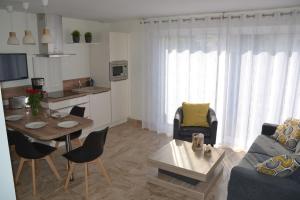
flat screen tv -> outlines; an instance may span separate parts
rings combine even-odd
[[[23,53],[0,53],[0,82],[16,80],[27,79],[28,77],[27,54]]]

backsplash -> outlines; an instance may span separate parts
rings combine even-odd
[[[81,87],[85,87],[90,85],[89,84],[90,77],[86,77],[84,78],[72,79],[68,80],[64,80],[63,83],[63,90],[71,90],[75,88],[78,88],[79,86],[79,80],[81,84]]]

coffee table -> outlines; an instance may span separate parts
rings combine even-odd
[[[150,165],[158,169],[157,173],[148,178],[149,183],[163,187],[198,199],[205,200],[212,188],[214,188],[216,183],[222,174],[223,168],[221,162],[225,155],[225,151],[217,148],[212,148],[211,155],[205,155],[203,151],[192,151],[192,143],[179,140],[172,140],[167,144],[150,156],[148,160]]]

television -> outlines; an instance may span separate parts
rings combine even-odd
[[[0,53],[0,82],[16,80],[27,79],[28,77],[27,54],[23,53]]]

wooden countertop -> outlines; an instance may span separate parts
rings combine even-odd
[[[59,137],[64,136],[79,130],[92,126],[93,122],[93,120],[81,117],[70,115],[62,119],[55,119],[51,117],[47,117],[47,116],[44,111],[41,111],[41,112],[38,116],[34,117],[24,109],[21,109],[17,110],[5,110],[5,116],[8,116],[14,114],[21,114],[25,116],[20,120],[16,121],[6,121],[6,126],[22,133],[39,140],[49,141]],[[39,129],[30,129],[25,127],[25,123],[26,124],[30,122],[34,122],[35,121],[43,121],[47,123],[48,124],[44,127]],[[57,126],[58,123],[64,121],[70,121],[68,120],[76,121],[80,123],[76,126],[71,128],[61,128]]]
[[[96,87],[96,86],[92,88],[88,87],[80,88],[81,89],[76,89],[65,91],[57,91],[57,93],[61,93],[62,96],[60,97],[55,97],[57,98],[50,97],[44,98],[43,97],[42,102],[50,103],[51,102],[57,102],[70,99],[76,98],[84,96],[91,94],[96,94],[110,91],[111,90],[110,88],[102,87]]]

